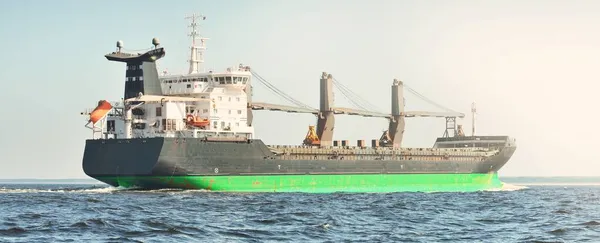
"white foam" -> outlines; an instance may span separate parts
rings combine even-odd
[[[484,191],[515,191],[525,189],[529,188],[528,187],[523,185],[516,185],[504,183],[501,184],[503,185],[499,188],[488,189]]]
[[[600,186],[600,182],[528,182],[530,183],[524,182],[526,183],[519,183],[519,185],[528,186]]]
[[[110,193],[121,190],[124,190],[124,188],[110,187],[93,188],[77,189],[46,189],[24,188],[10,188],[2,187],[0,189],[0,193],[10,193],[14,194],[23,193]]]

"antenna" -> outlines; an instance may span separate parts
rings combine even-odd
[[[185,17],[185,19],[191,19],[191,23],[187,26],[191,28],[189,35],[192,39],[191,51],[190,58],[188,61],[190,65],[189,68],[189,74],[198,73],[201,64],[204,63],[204,52],[206,49],[205,40],[208,40],[208,38],[201,37],[201,36],[198,30],[199,25],[197,21],[199,19],[204,20],[207,18],[203,15],[193,14],[190,16]],[[196,42],[198,40],[200,42],[198,46]]]
[[[473,101],[471,109],[472,115],[472,136],[475,136],[475,123],[476,107],[476,103],[474,102]]]

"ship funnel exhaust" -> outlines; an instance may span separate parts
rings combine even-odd
[[[126,63],[125,80],[124,95],[123,99],[126,100],[135,97],[140,93],[147,95],[161,95],[162,93],[158,77],[158,73],[156,65],[156,61],[165,56],[165,49],[159,46],[159,42],[157,38],[154,38],[152,42],[155,48],[144,53],[135,53],[137,54],[123,52],[123,42],[118,40],[117,45],[118,51],[104,55],[108,59],[106,60]]]

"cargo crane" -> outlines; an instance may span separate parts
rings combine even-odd
[[[312,114],[317,116],[317,126],[315,131],[313,126],[309,126],[309,130],[303,142],[304,145],[311,146],[335,146],[333,139],[333,131],[335,124],[335,120],[334,115],[352,115],[357,116],[385,118],[389,120],[389,124],[388,128],[375,143],[379,146],[400,147],[401,145],[405,128],[405,118],[424,117],[446,118],[446,130],[444,136],[448,137],[451,130],[454,131],[454,136],[457,136],[456,117],[464,118],[464,114],[450,110],[428,99],[411,88],[406,86],[407,90],[428,102],[433,104],[447,111],[445,112],[415,111],[404,111],[404,89],[406,85],[398,79],[394,79],[391,88],[391,100],[392,104],[391,113],[388,114],[375,111],[368,111],[370,105],[362,105],[353,99],[359,97],[338,81],[334,79],[332,75],[325,72],[322,73],[319,86],[320,88],[320,105],[319,109],[313,108],[301,102],[286,94],[267,81],[254,71],[251,71],[254,77],[261,83],[276,94],[293,103],[298,106],[290,106],[258,102],[249,103],[250,110],[261,110],[280,111],[294,113],[305,113]],[[333,97],[333,88],[335,84],[348,99],[359,109],[334,106]]]

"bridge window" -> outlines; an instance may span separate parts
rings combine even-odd
[[[166,129],[164,130],[171,131],[176,130],[176,120],[174,119],[166,119]]]
[[[132,128],[135,129],[143,129],[141,130],[145,129],[146,125],[146,123],[133,123]]]
[[[191,84],[187,84],[187,88],[191,88]]]
[[[218,77],[218,80],[220,84],[225,84],[225,81],[224,77]]]
[[[163,119],[162,122],[163,126],[163,130],[169,131],[176,130],[176,120],[174,119]]]
[[[233,84],[237,84],[238,80],[238,77],[233,77]]]
[[[244,77],[243,80],[243,84],[247,84],[246,83],[248,79],[248,77]]]
[[[232,77],[231,76],[227,76],[226,79],[226,83],[228,84],[232,84]]]

